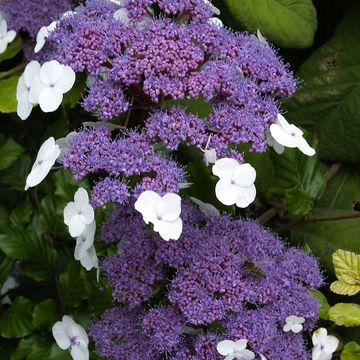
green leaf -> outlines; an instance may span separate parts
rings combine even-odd
[[[22,146],[21,146],[12,139],[10,138],[6,139],[5,137],[1,136],[0,141],[0,170],[2,170],[8,167],[22,154],[24,150]]]
[[[333,253],[332,258],[335,270],[335,273],[339,281],[333,282],[330,287],[331,291],[341,295],[354,295],[360,291],[360,255],[349,251],[339,249]]]
[[[350,342],[345,345],[343,350],[341,354],[341,360],[359,360],[360,358],[360,345],[353,341],[351,342]]]
[[[289,213],[293,215],[305,215],[311,211],[314,202],[322,193],[326,185],[320,166],[319,160],[317,156],[308,157],[296,149],[286,149],[284,153],[280,156],[273,151],[271,153],[271,157],[273,161],[275,172],[275,176],[274,185],[269,189],[278,199],[287,205]]]
[[[320,319],[327,320],[329,320],[329,313],[330,306],[325,295],[324,294],[317,290],[313,290],[310,292],[312,296],[316,298],[320,305],[320,307],[318,311]]]
[[[16,349],[11,356],[10,360],[26,360],[28,354],[31,349],[34,345],[35,341],[35,336],[31,336],[31,337],[24,338],[20,340]]]
[[[360,2],[354,2],[354,4],[348,11],[332,38],[320,48],[316,50],[302,66],[296,76],[302,80],[302,85],[297,91],[294,97],[283,105],[288,110],[287,119],[296,124],[312,130],[318,134],[320,155],[322,159],[334,161],[355,162],[360,161],[360,144],[359,140],[360,126],[360,108],[359,104],[360,92],[360,72],[356,70],[360,67],[360,29],[359,25],[360,9]]]
[[[12,76],[2,80],[0,80],[0,86],[1,90],[0,95],[0,112],[5,113],[17,112],[16,111],[17,109],[16,90],[19,78],[18,74]]]
[[[317,207],[343,209],[352,210],[354,203],[360,200],[360,176],[358,172],[351,168],[344,165],[342,167],[328,183],[326,188],[320,199],[317,203]]]
[[[81,99],[84,91],[86,87],[86,77],[81,75],[77,74],[77,78],[74,85],[70,91],[64,94],[64,96],[62,104],[65,105],[69,105],[71,109],[72,108],[76,106]]]
[[[59,281],[63,298],[66,304],[71,307],[75,307],[80,305],[81,301],[87,299],[88,296],[83,279],[80,274],[81,274],[81,265],[77,262],[73,261],[70,262],[66,271],[59,276]]]
[[[6,60],[13,58],[17,53],[21,51],[22,47],[22,41],[20,37],[19,36],[12,42],[11,42],[4,53],[0,54],[0,62]]]
[[[8,221],[8,217],[9,217],[7,208],[4,208],[6,207],[0,205],[0,228],[4,226],[5,225],[7,225]]]
[[[24,190],[27,175],[29,174],[32,162],[28,155],[21,155],[10,167],[5,170],[7,171],[2,171],[0,175],[0,180],[8,185],[10,189],[23,192]]]
[[[32,313],[33,305],[30,300],[23,297],[19,296],[14,301],[10,308],[6,309],[0,319],[0,336],[7,338],[18,338],[23,337],[30,334],[34,329],[32,322]]]
[[[59,198],[65,203],[70,202],[68,201],[73,201],[74,194],[79,187],[88,188],[87,180],[75,181],[73,178],[73,173],[69,170],[59,170],[54,174],[55,178],[55,195]]]
[[[324,219],[320,221],[309,222],[301,226],[294,227],[290,232],[293,240],[298,243],[307,243],[310,248],[329,272],[332,273],[334,272],[331,259],[333,253],[340,248],[350,251],[356,251],[359,249],[360,219],[341,219],[331,218],[327,220]]]
[[[199,99],[193,99],[171,100],[167,100],[164,104],[164,108],[168,110],[169,110],[175,107],[181,107],[185,108],[186,112],[189,113],[196,115],[202,118],[207,118],[212,111],[213,109],[211,105],[206,101],[202,98],[197,98]]]
[[[3,253],[0,253],[0,284],[4,283],[8,277],[10,271],[12,267],[13,261],[5,256]]]
[[[331,321],[335,322],[337,325],[342,326],[349,327],[360,326],[360,305],[351,303],[338,303],[331,307],[329,311],[329,316]]]
[[[46,327],[50,329],[53,324],[58,320],[59,316],[59,310],[54,300],[52,299],[47,299],[40,303],[35,306],[33,313],[33,324],[35,328]]]
[[[233,17],[247,30],[254,33],[258,28],[266,38],[282,47],[293,48],[305,48],[312,45],[314,36],[317,26],[317,19],[316,10],[311,0],[225,0],[226,3]]]
[[[9,219],[10,221],[11,226],[15,229],[21,229],[30,222],[32,214],[32,206],[29,201],[23,201],[21,204],[11,211]]]
[[[19,259],[24,260],[21,265],[21,268],[24,273],[35,280],[40,281],[45,280],[53,276],[56,268],[57,260],[57,255],[56,250],[51,247],[48,241],[47,241],[39,234],[34,231],[16,231],[8,229],[4,234],[0,234],[0,249],[8,256],[13,259]]]

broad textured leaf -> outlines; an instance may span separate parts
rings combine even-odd
[[[318,311],[320,319],[327,320],[329,320],[329,313],[330,306],[325,295],[324,294],[317,290],[313,290],[310,292],[312,296],[316,298],[320,305],[320,307]]]
[[[5,256],[3,253],[0,253],[0,283],[1,285],[4,281],[5,282],[9,275],[9,273],[12,267],[13,261]]]
[[[21,155],[10,167],[5,170],[7,171],[2,171],[0,175],[0,180],[8,185],[10,189],[23,192],[25,186],[26,178],[30,171],[32,165],[32,161],[28,155]]]
[[[68,170],[61,170],[54,173],[55,181],[55,195],[62,200],[64,204],[70,202],[68,201],[73,201],[74,194],[79,187],[88,188],[87,180],[75,181],[73,178],[73,174]]]
[[[224,0],[233,16],[246,30],[253,32],[259,29],[266,38],[282,47],[295,48],[305,48],[312,45],[314,36],[317,26],[317,19],[316,10],[311,0]]]
[[[30,334],[34,329],[32,322],[32,313],[33,305],[31,301],[23,297],[19,296],[14,301],[10,308],[6,309],[0,318],[0,336],[7,338],[18,338],[23,337]]]
[[[45,280],[52,276],[53,276],[56,266],[57,260],[57,255],[56,250],[51,247],[49,243],[39,234],[33,231],[26,230],[19,231],[15,231],[8,229],[4,234],[0,234],[0,249],[9,257],[13,259],[19,259],[24,260],[21,265],[22,271],[35,280],[40,281]]]
[[[0,140],[0,170],[2,170],[8,167],[22,154],[24,150],[22,146],[21,146],[11,138],[7,138],[1,137]]]
[[[14,75],[12,76],[7,78],[3,80],[0,80],[0,90],[1,88],[0,97],[0,112],[5,113],[7,113],[16,112],[17,108],[16,92],[17,84],[19,79],[19,75]]]
[[[302,85],[298,90],[293,98],[284,104],[288,111],[287,118],[292,122],[314,131],[318,134],[320,154],[323,159],[335,161],[354,162],[360,161],[360,144],[359,140],[360,126],[360,74],[358,70],[360,65],[360,28],[359,24],[360,10],[360,2],[355,2],[353,7],[347,13],[332,38],[319,49],[315,51],[312,55],[303,65],[297,75],[302,81]]]
[[[21,204],[11,211],[9,219],[10,221],[11,227],[18,230],[22,228],[30,222],[32,214],[32,206],[29,201],[25,200]]]
[[[312,210],[314,201],[320,196],[326,185],[320,166],[319,160],[317,156],[309,157],[303,154],[296,149],[286,149],[282,156],[271,151],[271,157],[273,161],[275,172],[275,178],[274,183],[270,190],[279,200],[284,202],[288,207],[289,212],[294,215],[305,215]]]
[[[14,41],[9,44],[5,52],[1,54],[0,55],[0,62],[5,60],[13,58],[16,54],[20,52],[22,48],[22,41],[20,37],[18,36]]]
[[[360,291],[360,255],[349,251],[338,249],[332,256],[335,273],[339,281],[332,282],[330,289],[334,292],[343,295],[354,295]]]
[[[351,342],[350,342],[345,345],[343,350],[341,354],[341,360],[359,360],[360,358],[360,345],[357,343],[353,341]]]
[[[348,327],[360,326],[360,305],[351,303],[338,303],[330,308],[329,313],[330,320],[334,322],[338,325]]]
[[[57,321],[60,316],[58,308],[54,300],[52,299],[47,299],[40,303],[35,306],[33,312],[33,324],[35,328],[44,327],[44,326],[50,328]]]
[[[342,165],[341,169],[337,172],[335,176],[327,183],[327,186],[319,201],[317,203],[317,207],[330,208],[344,209],[351,210],[356,202],[360,201],[360,177],[359,172],[355,171],[353,168]],[[359,214],[360,217],[360,211]]]
[[[332,254],[339,248],[350,251],[359,251],[359,245],[360,223],[359,219],[343,219],[339,220],[329,218],[331,219],[327,220],[309,222],[304,225],[292,228],[291,231],[291,238],[298,243],[307,243],[311,249],[330,273],[334,272],[331,259]]]
[[[81,276],[81,265],[77,262],[73,261],[69,263],[68,267],[64,273],[60,274],[59,279],[62,295],[65,302],[68,306],[75,307],[80,305],[81,301],[86,299],[88,297],[84,282]]]

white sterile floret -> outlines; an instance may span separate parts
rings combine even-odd
[[[17,113],[19,117],[23,120],[28,118],[32,110],[34,104],[30,100],[30,90],[35,80],[39,75],[41,64],[37,61],[34,60],[26,65],[24,72],[20,77],[17,86],[16,96],[18,104],[17,105]]]
[[[235,159],[229,158],[223,158],[216,161],[212,168],[212,173],[221,179],[217,182],[215,189],[216,196],[220,202],[226,205],[235,205],[241,208],[245,208],[255,200],[256,194],[256,189],[254,184],[256,177],[256,171],[249,163],[239,164]]]
[[[251,351],[247,349],[246,348],[247,344],[247,340],[246,339],[242,339],[235,342],[230,340],[228,340],[220,341],[217,345],[217,350],[221,355],[225,356],[225,360],[234,360],[232,359],[241,360],[251,360],[255,358],[255,354]]]
[[[258,28],[257,30],[257,36],[260,41],[260,42],[265,43],[267,43],[267,40],[266,39],[262,34]]]
[[[54,31],[56,27],[57,23],[56,21],[53,21],[50,25],[41,27],[37,34],[36,39],[36,45],[34,49],[34,52],[37,53],[44,47],[46,40],[52,31]]]
[[[35,104],[39,104],[42,111],[47,112],[54,112],[60,105],[63,98],[63,94],[69,91],[75,83],[75,73],[71,67],[60,64],[57,60],[53,60],[42,64],[39,75],[35,80],[30,90],[30,101]]]
[[[285,320],[286,324],[284,325],[283,330],[284,332],[288,332],[291,331],[296,334],[302,331],[303,327],[303,325],[301,325],[305,322],[305,318],[301,317],[296,317],[298,316],[290,315],[292,316],[288,316]]]
[[[89,199],[87,191],[83,188],[79,188],[76,192],[74,196],[74,202],[69,202],[64,209],[64,222],[69,228],[70,235],[73,237],[77,237],[81,235],[84,231],[87,225],[93,222],[94,218],[94,210],[89,203]]]
[[[309,145],[303,136],[303,132],[293,124],[289,124],[285,118],[280,114],[278,114],[276,122],[270,126],[270,132],[271,136],[277,143],[286,147],[293,148],[297,148],[306,155],[311,156],[315,155],[315,150],[311,147]]]
[[[56,140],[56,144],[60,147],[61,152],[60,156],[64,155],[67,151],[70,145],[71,141],[77,133],[76,131],[73,131],[66,135],[66,137],[60,138]]]
[[[123,7],[114,12],[113,16],[115,19],[116,20],[126,25],[129,24],[130,20],[128,16],[128,12],[127,8]]]
[[[285,148],[284,146],[276,142],[273,137],[272,138],[269,128],[266,132],[266,137],[268,145],[273,148],[276,153],[280,155],[284,152]]]
[[[10,275],[2,285],[0,289],[0,292],[1,304],[11,304],[11,300],[9,296],[7,295],[6,295],[9,291],[10,290],[17,288],[19,285],[19,284],[14,277],[11,276]]]
[[[55,142],[55,138],[51,137],[45,141],[41,146],[38,153],[35,161],[29,174],[26,179],[25,191],[30,187],[33,187],[41,183],[50,171],[60,154],[60,150],[59,146]]]
[[[217,208],[211,204],[210,203],[206,203],[194,197],[190,197],[190,201],[191,199],[195,204],[199,206],[200,211],[207,217],[216,216],[220,214]]]
[[[205,149],[204,151],[203,149],[204,155],[204,161],[207,167],[208,165],[209,164],[215,164],[217,157],[215,149]]]
[[[220,28],[224,27],[224,26],[223,22],[218,18],[216,17],[213,17],[209,18],[207,22],[212,25],[213,25],[218,28]]]
[[[52,333],[58,346],[63,350],[69,349],[73,360],[89,360],[89,352],[88,347],[89,341],[88,336],[86,332],[83,327],[75,322],[70,316],[64,315],[61,321],[55,323],[52,328]]]
[[[313,332],[312,340],[314,347],[312,351],[312,360],[330,360],[332,357],[332,355],[336,350],[339,344],[339,340],[334,336],[327,334],[327,329],[323,328],[320,328]]]
[[[159,232],[160,236],[166,241],[173,240],[178,240],[182,232],[183,223],[180,218],[181,210],[181,197],[173,193],[168,193],[161,197],[160,195],[153,191],[148,190],[141,193],[135,204],[135,209],[141,213],[146,224],[152,223],[154,226],[154,231]]]
[[[98,274],[99,272],[98,258],[96,254],[96,250],[94,245],[92,245],[86,252],[83,257],[79,259],[80,262],[83,267],[88,271],[89,271],[94,268],[98,270]]]
[[[4,53],[6,51],[8,44],[14,40],[16,36],[16,31],[12,30],[10,30],[8,31],[7,27],[7,23],[5,19],[2,19],[0,16],[0,54]]]
[[[96,225],[95,218],[90,224],[86,225],[85,229],[84,230],[76,239],[76,246],[74,252],[74,257],[77,261],[87,256],[87,251],[93,246],[95,235],[96,229]]]
[[[213,5],[212,4],[210,0],[203,0],[204,2],[212,7],[212,10],[215,15],[219,16],[221,13],[219,9]]]

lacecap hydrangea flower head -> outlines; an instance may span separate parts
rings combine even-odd
[[[102,120],[126,127],[126,131],[110,128],[82,129],[70,140],[66,150],[59,159],[65,167],[70,168],[78,179],[91,173],[101,174],[92,193],[94,206],[103,206],[109,201],[124,203],[130,195],[138,196],[142,191],[152,190],[162,195],[169,192],[178,192],[186,178],[184,171],[174,160],[172,154],[183,144],[216,154],[217,158],[233,158],[240,164],[244,163],[243,155],[237,146],[247,143],[252,151],[262,152],[267,150],[270,126],[277,122],[280,98],[293,95],[296,84],[291,73],[268,43],[251,34],[234,32],[226,28],[212,16],[219,13],[208,1],[200,0],[175,1],[171,0],[140,0],[132,1],[88,0],[73,11],[59,17],[41,41],[42,49],[39,54],[44,61],[57,61],[64,66],[70,67],[77,73],[84,73],[88,78],[88,91],[82,102],[83,108]],[[190,112],[182,101],[200,99],[209,109],[209,115],[205,118]]]
[[[103,260],[102,267],[113,287],[113,298],[123,305],[107,311],[100,320],[91,327],[90,334],[100,355],[112,359],[148,359],[154,360],[166,358],[174,360],[190,359],[195,360],[223,359],[216,347],[220,341],[246,339],[248,348],[255,354],[261,354],[268,359],[309,359],[310,353],[306,346],[306,333],[313,329],[318,318],[317,312],[319,304],[310,294],[309,290],[318,288],[323,282],[316,259],[295,248],[287,248],[278,237],[251,220],[233,220],[224,215],[212,215],[207,219],[194,205],[184,202],[182,210],[183,232],[178,241],[166,242],[157,234],[148,230],[132,205],[120,207],[103,223],[101,238],[109,244],[120,240],[118,254]],[[301,326],[292,332],[285,324],[299,316]]]

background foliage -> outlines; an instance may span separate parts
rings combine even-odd
[[[257,169],[257,202],[245,211],[226,209],[236,215],[253,217],[275,230],[294,245],[299,246],[316,255],[320,260],[328,285],[314,295],[322,305],[319,326],[323,326],[342,340],[341,349],[335,356],[344,360],[360,359],[360,254],[360,201],[360,2],[347,0],[322,1],[300,0],[219,0],[214,2],[222,11],[221,19],[226,25],[239,30],[255,32],[258,28],[268,41],[274,43],[299,80],[299,88],[294,97],[283,104],[287,119],[307,130],[307,137],[317,150],[317,156],[309,158],[294,149],[287,149],[281,157],[271,150],[260,155],[245,151],[245,159]],[[74,240],[70,238],[63,222],[62,213],[65,204],[72,200],[75,191],[80,184],[74,182],[67,171],[61,170],[54,172],[38,187],[24,193],[25,179],[40,144],[49,136],[62,137],[88,119],[77,104],[81,97],[82,83],[67,96],[61,109],[54,113],[45,115],[35,108],[32,116],[24,122],[17,118],[15,91],[18,79],[25,65],[21,48],[21,39],[17,38],[0,58],[0,205],[0,284],[4,283],[11,273],[19,277],[19,287],[0,295],[0,300],[10,294],[12,305],[0,304],[0,358],[13,360],[70,359],[68,353],[60,350],[54,342],[50,330],[53,323],[61,318],[62,314],[71,313],[86,327],[111,304],[111,290],[103,277],[97,285],[95,271],[87,272],[73,258]],[[195,183],[187,192],[224,210],[215,198],[213,189],[215,181],[199,156],[190,152],[184,155],[189,162],[187,169]],[[200,102],[188,104],[188,110],[205,117],[207,111]],[[95,245],[99,256],[110,254],[116,250],[99,242]],[[96,214],[99,225],[108,209]],[[80,185],[86,188],[88,184],[84,182]]]

